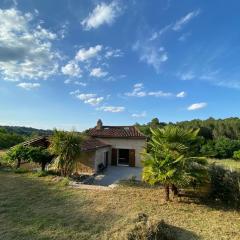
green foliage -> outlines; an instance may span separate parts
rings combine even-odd
[[[217,154],[215,150],[215,143],[211,140],[209,140],[206,144],[202,145],[202,146],[200,150],[200,151],[203,156],[210,157],[216,157]]]
[[[189,130],[174,126],[167,126],[163,128],[151,129],[152,137],[149,143],[150,147],[148,146],[149,152],[143,153],[144,160],[143,161],[144,166],[143,173],[143,180],[147,182],[152,185],[159,184],[164,184],[166,188],[170,186],[168,185],[184,186],[188,185],[192,183],[196,184],[205,181],[207,173],[205,167],[204,167],[207,163],[206,159],[198,157],[196,157],[195,146],[198,142],[198,129],[196,130],[191,129]],[[166,195],[166,201],[168,198]]]
[[[22,161],[29,161],[29,148],[21,144],[17,145],[16,146],[9,149],[6,154],[6,161],[8,161],[10,163],[14,164],[16,163],[17,168],[19,168]]]
[[[240,148],[240,140],[233,140],[228,138],[222,137],[214,140],[209,140],[206,144],[202,145],[201,149],[200,151],[203,156],[211,157],[215,157],[221,159],[228,158],[232,158],[235,151],[239,150]]]
[[[58,168],[63,176],[67,176],[71,174],[74,168],[79,156],[81,153],[81,145],[83,138],[82,136],[75,132],[74,131],[70,132],[61,131],[55,130],[53,135],[50,141],[50,149],[51,153],[57,156],[56,163]]]
[[[45,171],[45,168],[46,164],[51,163],[53,157],[48,150],[41,147],[28,147],[28,155],[29,161],[30,161],[41,164],[42,170],[43,171]]]
[[[209,170],[210,180],[211,185],[210,198],[215,199],[213,200],[218,200],[224,203],[228,206],[233,207],[240,208],[240,173],[238,172],[229,170],[224,168],[220,166],[217,166],[213,164],[210,168]]]
[[[14,133],[10,133],[5,130],[6,129],[0,128],[0,149],[6,149],[11,147],[24,141],[24,137],[20,135]]]
[[[215,143],[215,147],[216,157],[219,158],[232,158],[233,156],[234,151],[236,151],[240,149],[240,141],[236,140],[232,140],[227,138],[218,138]]]
[[[233,155],[233,159],[237,161],[240,161],[240,150],[236,151],[235,151]]]

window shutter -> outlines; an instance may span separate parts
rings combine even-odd
[[[131,167],[135,167],[135,149],[130,149],[129,152],[129,166]]]
[[[117,149],[113,148],[112,147],[112,152],[111,165],[116,166],[117,164]]]

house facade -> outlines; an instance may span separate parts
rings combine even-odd
[[[97,171],[99,164],[103,164],[106,167],[110,165],[116,166],[120,166],[141,167],[141,154],[146,144],[146,136],[141,133],[136,127],[132,126],[104,126],[101,120],[98,120],[96,127],[93,128],[88,131],[88,136],[92,139],[96,140],[100,143],[102,147],[95,150],[95,171]]]

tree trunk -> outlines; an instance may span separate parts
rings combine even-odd
[[[43,162],[42,161],[41,166],[42,171],[45,171],[46,164],[47,163]]]
[[[19,168],[21,164],[21,159],[19,159],[17,160],[17,164],[16,168]]]
[[[165,190],[165,200],[168,201],[170,200],[169,193],[169,185],[166,185],[164,186]]]
[[[174,197],[177,197],[179,193],[178,189],[173,183],[171,186],[171,189],[174,195]]]

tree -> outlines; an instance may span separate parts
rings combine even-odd
[[[81,144],[83,140],[83,137],[77,133],[73,131],[72,132],[68,132],[55,130],[53,135],[50,140],[50,149],[51,153],[57,156],[57,167],[60,171],[62,176],[67,176],[71,174],[80,154],[81,154]]]
[[[46,164],[51,163],[53,157],[48,150],[41,147],[29,147],[29,151],[28,156],[30,161],[37,163],[39,163],[41,166],[41,170],[44,171],[45,171]]]
[[[197,137],[199,129],[195,130],[191,129],[187,130],[173,125],[171,126],[167,126],[163,128],[151,129],[152,136],[148,146],[149,152],[143,153],[144,160],[143,161],[144,166],[143,171],[143,180],[153,185],[156,184],[163,184],[165,189],[165,200],[169,201],[170,186],[175,196],[178,194],[178,188],[181,186],[185,186],[194,183],[202,182],[206,177],[207,171],[204,166],[207,164],[205,158],[195,157],[195,146],[198,141],[198,137]]]
[[[28,147],[25,146],[21,144],[17,145],[16,146],[9,149],[6,155],[7,160],[9,160],[11,162],[16,162],[16,168],[19,168],[21,164],[22,161],[29,161],[29,151]]]

